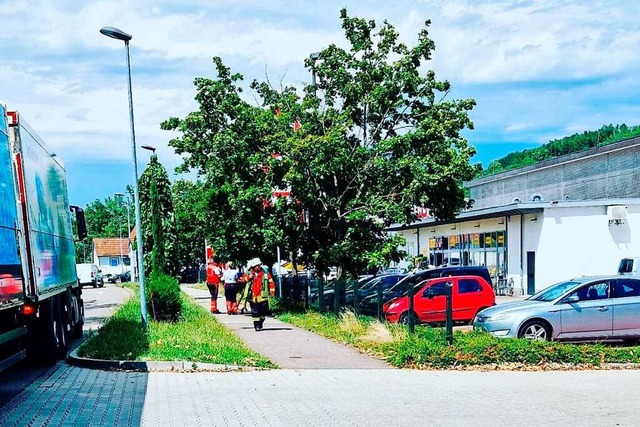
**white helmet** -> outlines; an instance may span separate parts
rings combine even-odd
[[[247,264],[248,269],[249,268],[253,268],[254,267],[262,264],[261,260],[258,258],[254,258],[250,260],[249,260]]]

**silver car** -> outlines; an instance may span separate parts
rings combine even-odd
[[[515,337],[539,340],[568,340],[621,339],[632,342],[640,340],[640,277],[619,276],[580,277],[551,286],[522,301],[502,304],[488,308],[478,313],[474,320],[474,329],[486,331],[497,337]]]

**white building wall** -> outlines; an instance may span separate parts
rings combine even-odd
[[[640,255],[640,205],[629,205],[628,210],[628,220],[623,224],[609,226],[606,206],[590,206],[551,208],[545,209],[544,216],[536,221],[525,220],[524,271],[526,273],[526,251],[536,251],[536,292],[554,283],[581,275],[615,274],[620,259],[627,256]]]
[[[521,254],[522,237],[521,230],[522,230],[521,215],[516,215],[508,218],[507,221],[507,234],[506,238],[507,244],[507,280],[513,280],[514,288],[514,293],[519,294],[526,293],[526,288],[524,280],[523,267],[524,265],[522,261]]]

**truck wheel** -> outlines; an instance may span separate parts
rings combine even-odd
[[[57,315],[54,312],[54,307],[52,302],[55,296],[41,302],[39,309],[39,316],[37,320],[36,336],[34,336],[34,340],[31,344],[34,359],[39,363],[49,365],[54,363],[57,358],[56,324],[55,319]]]
[[[55,324],[54,328],[55,334],[54,347],[54,351],[58,356],[63,358],[66,357],[68,336],[67,325],[65,317],[65,311],[64,309],[67,303],[66,301],[63,301],[61,297],[54,297],[58,303],[54,308],[55,314],[55,319],[54,317]]]
[[[81,338],[83,334],[84,316],[84,309],[82,300],[76,295],[72,294],[71,297],[71,311],[74,321],[72,325],[71,336],[74,338]]]

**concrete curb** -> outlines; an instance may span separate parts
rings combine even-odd
[[[110,371],[126,371],[149,372],[175,372],[179,373],[198,372],[241,372],[269,370],[270,369],[264,368],[196,362],[182,361],[131,361],[111,360],[84,358],[77,355],[77,350],[73,350],[67,358],[67,362],[72,365],[85,368]]]

